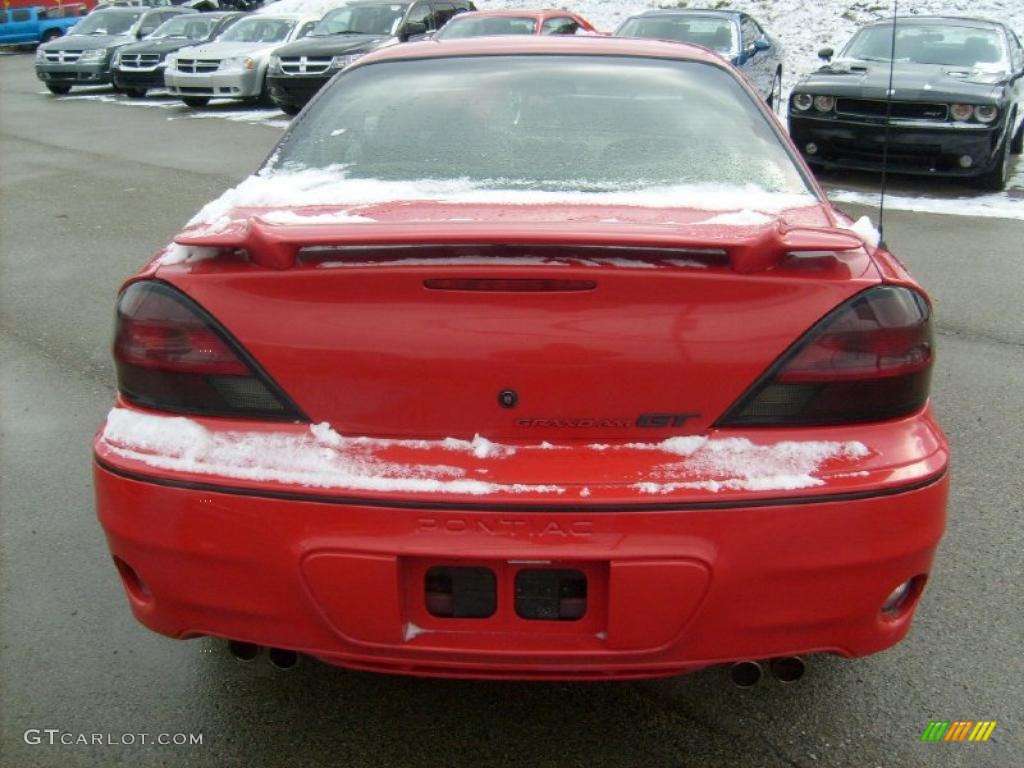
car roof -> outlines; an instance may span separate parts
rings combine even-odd
[[[414,0],[351,0],[330,10],[338,10],[353,6],[395,5],[399,5],[406,6],[411,5]]]
[[[249,18],[264,20],[304,21],[309,20],[319,20],[319,17],[311,16],[307,16],[299,14],[268,14],[262,13],[254,14],[250,13],[245,15]]]
[[[657,9],[650,9],[634,15],[629,18],[661,16],[710,16],[733,19],[745,14],[741,11],[724,9],[676,8],[661,8]]]
[[[519,10],[507,9],[499,10],[482,10],[467,12],[457,15],[454,19],[494,17],[515,18],[533,18],[574,17],[578,16],[575,12],[562,9],[523,9]]]
[[[948,24],[960,26],[968,26],[987,29],[1002,29],[1006,27],[1003,23],[986,19],[971,17],[947,16],[897,16],[896,21],[897,26],[902,24],[933,25],[937,26]],[[892,18],[865,25],[869,27],[892,26]]]
[[[371,53],[360,59],[355,66],[388,60],[501,55],[533,54],[618,56],[698,61],[726,69],[728,65],[716,54],[704,48],[683,43],[636,38],[619,38],[600,36],[569,36],[509,35],[497,37],[480,37],[438,41],[432,40],[387,47]]]
[[[140,14],[154,10],[154,8],[143,6],[109,6],[96,9],[89,14],[102,12],[112,14],[121,14],[125,15],[132,14]]]

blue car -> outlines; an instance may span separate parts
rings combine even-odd
[[[780,99],[783,68],[782,46],[754,18],[745,13],[728,10],[678,9],[649,10],[627,18],[613,34],[618,37],[644,38],[680,42],[700,45],[715,51],[728,60],[743,73],[772,108],[776,108]]]

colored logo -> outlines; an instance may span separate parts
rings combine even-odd
[[[969,741],[980,742],[988,740],[997,725],[997,721],[930,721],[921,737],[921,742],[954,741],[958,742]]]

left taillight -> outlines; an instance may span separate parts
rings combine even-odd
[[[293,403],[229,334],[202,308],[178,290],[163,282],[141,281],[130,285],[120,295],[117,305],[114,345],[119,390],[126,400],[144,406],[163,410],[201,415],[266,418],[300,421],[307,420]]]

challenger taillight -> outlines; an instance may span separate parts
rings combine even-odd
[[[933,352],[930,305],[919,292],[901,286],[878,286],[855,296],[820,321],[763,376],[719,422],[717,426],[811,426],[881,421],[910,414],[923,407],[928,398]]]
[[[125,399],[143,406],[184,413],[223,416],[244,416],[292,420],[305,420],[296,407],[262,370],[209,314],[179,291],[162,282],[144,281],[131,284],[121,295],[117,307],[114,348],[119,390]]]

